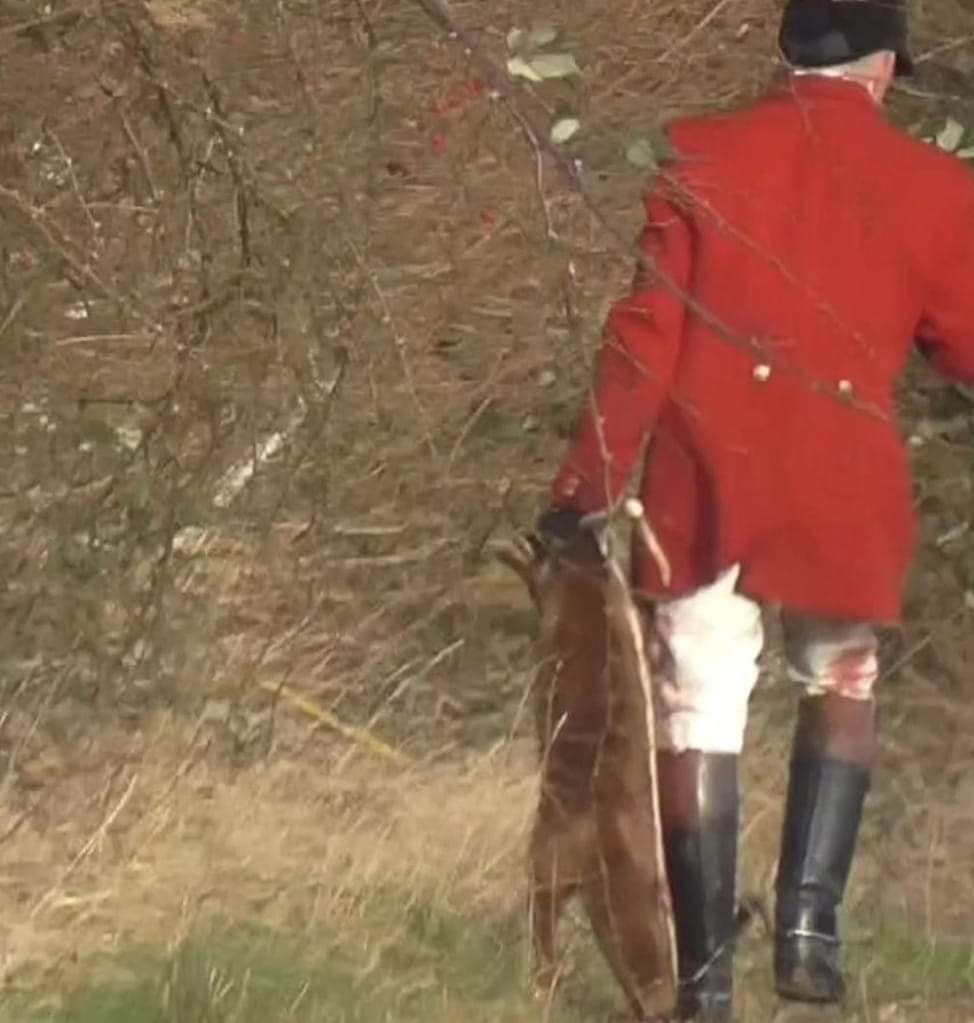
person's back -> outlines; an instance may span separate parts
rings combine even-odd
[[[670,133],[680,157],[672,176],[688,193],[688,213],[698,233],[693,262],[693,295],[721,320],[745,336],[794,341],[796,313],[802,318],[800,343],[790,343],[783,353],[811,373],[832,374],[836,350],[883,385],[887,374],[902,367],[915,340],[915,329],[937,292],[965,268],[955,264],[961,249],[973,271],[974,177],[961,162],[893,127],[865,90],[855,83],[822,76],[795,76],[752,105],[731,113],[678,121]],[[885,408],[885,394],[870,395]],[[968,373],[974,377],[974,360],[968,359]]]
[[[895,425],[894,386],[921,331],[942,346],[940,362],[960,376],[974,377],[974,179],[960,162],[894,128],[860,85],[827,77],[796,76],[754,105],[734,112],[676,122],[669,131],[677,156],[661,188],[684,221],[690,251],[685,286],[696,310],[685,311],[670,380],[661,405],[641,495],[662,542],[673,554],[674,592],[690,591],[732,564],[742,564],[741,584],[755,596],[809,612],[888,622],[898,619],[901,587],[913,549],[914,533],[907,458]],[[686,513],[704,485],[710,490],[706,521]],[[636,552],[645,589],[659,585],[646,552]],[[706,542],[686,543],[687,529],[710,535]],[[657,255],[665,272],[669,253],[665,246]]]
[[[763,606],[780,610],[788,674],[803,687],[792,746],[776,883],[774,982],[780,996],[805,1001],[840,1001],[844,993],[837,918],[850,872],[876,747],[874,687],[880,677],[877,624],[897,622],[913,543],[913,507],[907,456],[894,418],[893,387],[915,344],[952,377],[974,381],[974,178],[961,163],[896,130],[878,110],[893,75],[911,71],[903,0],[787,0],[779,40],[791,72],[785,85],[744,110],[676,122],[669,132],[677,154],[647,195],[642,264],[631,293],[615,304],[608,318],[592,391],[537,527],[553,549],[571,552],[586,519],[615,506],[642,458],[640,497],[671,569],[666,581],[642,546],[633,550],[633,585],[653,607],[660,805],[680,958],[681,1019],[728,1023],[733,1017],[732,943],[739,811],[738,772],[750,695],[759,675]]]

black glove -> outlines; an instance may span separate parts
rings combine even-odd
[[[543,546],[556,555],[579,554],[598,555],[598,545],[595,536],[590,527],[582,523],[585,517],[581,512],[569,506],[555,506],[546,510],[537,520],[536,531]]]

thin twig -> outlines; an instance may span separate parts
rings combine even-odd
[[[377,73],[376,52],[378,44],[377,36],[361,0],[351,0],[354,6],[358,12],[366,39],[368,52],[368,114],[365,122],[371,126],[375,125],[379,113],[381,98]]]
[[[397,685],[395,690],[384,699],[382,703],[369,720],[368,727],[373,728],[381,718],[402,695],[411,686],[420,681],[446,659],[465,645],[466,640],[461,637],[446,646],[433,655],[419,671],[406,677]]]
[[[479,65],[490,85],[505,101],[513,116],[526,134],[525,125],[530,131],[529,142],[536,143],[554,162],[617,252],[629,259],[634,259],[641,270],[649,274],[661,288],[682,302],[686,309],[712,330],[722,341],[745,352],[775,370],[789,373],[814,391],[847,408],[885,421],[889,418],[878,408],[849,395],[835,384],[809,373],[756,338],[742,335],[653,263],[637,245],[631,242],[594,199],[582,180],[577,166],[570,156],[549,141],[546,133],[524,107],[521,96],[498,66],[484,54],[473,34],[456,22],[441,0],[413,0],[452,39],[460,43],[466,53]],[[679,186],[661,170],[660,177],[674,187]]]
[[[0,837],[0,847],[16,835],[24,823],[30,816],[31,810],[27,809],[20,813],[3,833]]]
[[[140,143],[127,117],[119,106],[118,111],[123,130],[139,161],[152,201],[158,201],[158,193],[146,150]]]
[[[918,640],[913,644],[895,661],[888,666],[880,675],[878,681],[882,681],[899,671],[913,660],[920,653],[932,644],[941,630],[950,625],[957,619],[971,610],[963,603],[959,608],[955,609],[948,617],[929,630]]]
[[[22,21],[0,28],[0,37],[22,33],[34,28],[50,27],[82,17],[86,13],[84,6],[80,5],[66,8],[63,10],[40,17]]]
[[[545,196],[543,170],[544,165],[543,160],[545,151],[540,143],[534,128],[528,119],[517,108],[512,106],[511,111],[512,115],[520,123],[522,130],[528,139],[534,150],[536,166],[535,181],[535,186],[545,222],[546,235],[549,240],[558,240],[558,236],[553,226],[548,202]]]
[[[330,527],[330,532],[337,536],[343,536],[351,538],[360,537],[386,537],[402,535],[406,528],[404,524],[385,526],[353,525],[347,525],[339,523]]]
[[[657,60],[662,63],[687,44],[712,22],[733,0],[718,0],[714,7],[687,33],[679,37]]]
[[[132,304],[130,300],[104,281],[91,267],[88,262],[75,253],[63,237],[60,228],[43,209],[33,205],[16,190],[0,184],[0,201],[5,201],[25,217],[42,237],[52,251],[56,253],[80,280],[85,281],[92,286],[103,296],[152,329],[159,332],[162,328]]]
[[[14,775],[20,756],[38,731],[41,720],[46,710],[53,706],[55,699],[60,692],[63,682],[63,678],[59,676],[53,679],[47,690],[40,707],[34,715],[30,726],[20,738],[17,744],[9,755],[4,779],[1,784],[6,785]],[[34,667],[23,683],[23,688],[28,689],[36,676],[40,671],[40,667]]]
[[[95,245],[97,248],[100,225],[93,215],[86,199],[81,190],[74,168],[74,162],[64,148],[57,134],[49,129],[47,133],[53,143],[64,165],[71,183],[72,189],[76,199],[91,227]]]
[[[103,839],[128,802],[135,788],[139,775],[134,773],[123,795],[82,847],[62,873],[55,884],[36,902],[29,915],[31,920],[51,901],[80,864]]]
[[[949,41],[924,52],[915,58],[914,63],[918,65],[929,61],[934,57],[960,48],[974,42],[974,34],[973,34]]]
[[[361,0],[351,0],[359,14],[369,47],[374,50],[377,46],[377,37],[373,27]]]
[[[397,328],[389,302],[374,272],[364,258],[355,242],[346,231],[344,233],[346,243],[360,269],[365,275],[381,307],[382,313],[381,321],[391,330],[396,351],[411,398],[423,422],[424,440],[433,458],[439,459],[439,452],[432,432],[430,416],[419,395],[408,354],[408,340]]]
[[[963,101],[968,98],[958,93],[948,93],[921,89],[898,80],[894,85],[896,91],[913,97],[927,100],[950,101]]]
[[[12,304],[2,323],[0,323],[0,338],[16,319],[22,310],[28,299],[31,290],[27,288],[19,294]]]
[[[495,395],[491,393],[496,383],[501,370],[510,353],[509,349],[505,348],[500,351],[483,384],[476,389],[476,393],[488,392],[485,397],[481,400],[462,428],[455,441],[448,456],[446,471],[448,477],[464,443],[475,425],[495,400]]]
[[[154,56],[133,19],[127,15],[122,15],[118,18],[129,41],[129,47],[140,69],[151,84],[171,141],[179,161],[181,176],[187,184],[191,177],[191,164],[187,145],[184,138],[181,126],[170,101],[169,89],[158,73]]]
[[[330,558],[325,559],[325,563],[331,566],[354,567],[389,567],[420,563],[425,561],[448,545],[452,542],[444,538],[430,543],[413,551],[400,554],[378,555],[366,555]]]
[[[56,339],[51,342],[52,346],[63,348],[85,343],[144,340],[150,340],[154,336],[147,332],[129,332],[129,333],[74,335]],[[0,328],[0,334],[2,334],[2,328]]]
[[[496,401],[494,395],[489,395],[482,400],[473,413],[467,420],[457,437],[449,455],[447,465],[448,472],[454,464],[467,437],[483,415]]]
[[[229,121],[223,107],[221,95],[214,81],[204,70],[202,76],[204,87],[212,105],[212,116],[210,120],[220,139],[234,185],[238,233],[242,268],[250,267],[252,260],[250,236],[250,215],[249,196],[252,190],[247,181],[236,144],[232,142],[226,127]]]

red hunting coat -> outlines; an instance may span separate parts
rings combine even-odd
[[[615,305],[608,319],[591,397],[551,491],[554,502],[594,512],[619,499],[645,448],[641,494],[650,521],[673,566],[672,584],[666,589],[641,544],[634,549],[635,584],[655,596],[680,595],[709,582],[733,562],[742,564],[740,589],[755,599],[809,613],[886,623],[899,621],[904,582],[914,552],[915,527],[908,457],[895,420],[893,389],[916,343],[945,375],[974,382],[974,176],[963,163],[895,129],[862,88],[833,78],[799,76],[742,110],[675,122],[668,132],[677,154],[646,199],[647,224],[640,244],[659,271],[651,281],[639,273],[631,294]]]

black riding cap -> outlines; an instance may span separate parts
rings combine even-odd
[[[779,35],[779,43],[783,56],[793,66],[814,68],[847,63],[881,50],[890,50],[896,53],[896,74],[900,76],[913,74],[913,62],[908,47],[908,25],[903,0],[787,0]]]

